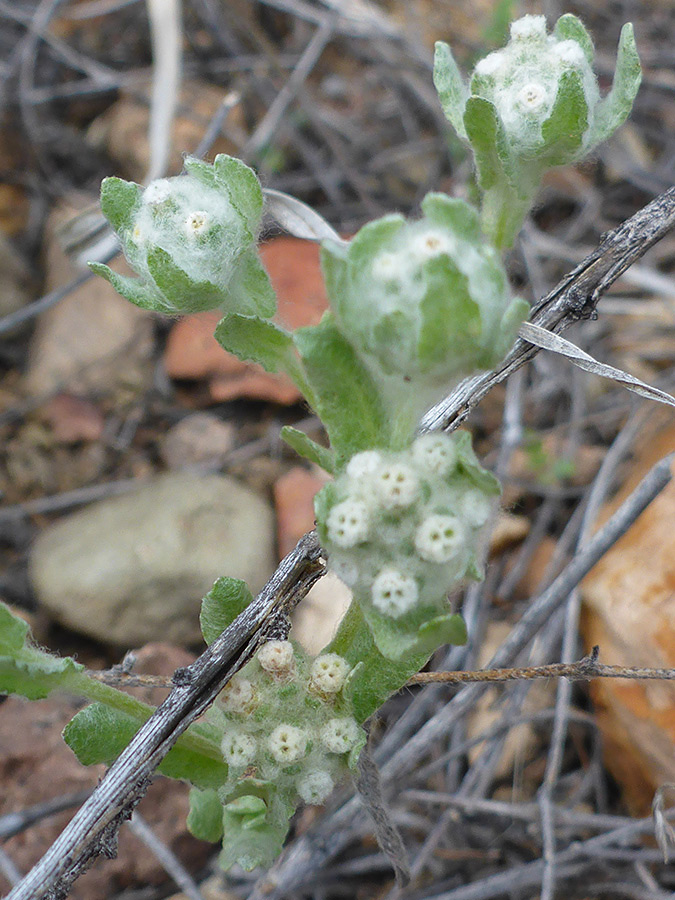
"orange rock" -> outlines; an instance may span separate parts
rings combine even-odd
[[[175,324],[169,335],[165,355],[165,366],[170,377],[193,380],[208,380],[210,394],[215,403],[243,397],[265,400],[285,405],[297,402],[302,398],[300,392],[284,374],[268,374],[260,366],[242,362],[222,349],[212,335],[220,318],[219,312],[206,312],[185,317]],[[278,321],[287,327],[294,328],[317,323],[328,306],[320,270],[318,245],[290,237],[279,237],[261,246],[261,257],[277,293],[279,304]]]
[[[274,496],[277,518],[279,554],[283,557],[292,549],[303,534],[313,529],[315,516],[313,502],[315,494],[329,480],[329,476],[317,469],[310,471],[300,466],[296,466],[278,479],[274,486]]]
[[[582,631],[587,646],[599,645],[604,663],[631,666],[675,667],[675,485],[674,481],[669,484],[587,576],[582,585],[585,608]],[[591,683],[592,694],[599,710],[599,719],[605,736],[607,765],[622,786],[627,800],[636,813],[643,814],[649,809],[654,789],[664,782],[675,780],[675,686],[670,682],[626,682],[603,679]],[[675,427],[671,426],[650,441],[650,445],[634,464],[630,477],[621,492],[603,512],[602,519],[606,518],[658,459],[675,449]]]

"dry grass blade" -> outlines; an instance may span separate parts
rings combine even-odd
[[[571,342],[552,332],[533,323],[525,322],[519,328],[520,337],[541,349],[545,349],[566,357],[579,368],[591,374],[610,379],[630,391],[643,397],[675,407],[675,398],[666,392],[658,389],[615,367],[600,362]]]

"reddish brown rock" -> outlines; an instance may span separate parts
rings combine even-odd
[[[636,521],[626,534],[599,562],[583,582],[585,609],[583,635],[587,648],[599,644],[603,663],[631,666],[675,667],[675,481],[672,481]],[[661,784],[675,780],[675,686],[670,682],[641,682],[600,679],[590,684],[605,739],[607,766],[621,785],[627,800],[636,813],[645,814],[650,806],[654,789]],[[671,427],[652,438],[648,447],[634,463],[630,476],[621,492],[603,512],[602,519],[606,519],[658,459],[675,449],[675,428]]]
[[[262,400],[288,405],[299,401],[302,397],[294,384],[284,374],[269,374],[257,365],[242,362],[222,349],[212,335],[220,318],[219,312],[206,312],[185,317],[175,324],[169,335],[165,356],[165,366],[170,378],[208,381],[210,396],[215,403],[243,397]],[[277,320],[290,329],[317,323],[328,306],[320,270],[318,245],[290,237],[279,237],[261,246],[261,256],[278,296],[279,306]]]

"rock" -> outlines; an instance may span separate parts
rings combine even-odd
[[[628,666],[675,667],[675,481],[671,481],[624,535],[591,571],[582,584],[584,611],[582,633],[587,649],[599,645],[601,662]],[[620,785],[629,806],[636,815],[648,814],[655,788],[664,783],[675,781],[675,686],[672,682],[596,679],[590,685],[604,739],[606,765]],[[675,449],[675,429],[672,425],[651,439],[634,464],[629,478],[617,497],[603,511],[601,520],[605,520],[631,491],[656,461]]]
[[[311,471],[301,466],[295,466],[278,479],[274,486],[274,496],[277,518],[279,554],[283,557],[292,549],[303,535],[314,528],[315,515],[314,510],[314,496],[330,478],[326,473],[315,467]]]
[[[297,402],[302,398],[300,392],[284,374],[268,374],[260,366],[242,362],[222,349],[212,335],[221,316],[216,311],[187,316],[174,326],[168,338],[165,356],[165,367],[170,377],[178,379],[208,380],[210,396],[214,402],[223,402],[241,397],[265,400],[285,405]],[[261,245],[260,250],[262,260],[269,274],[278,298],[278,322],[291,329],[318,323],[328,304],[320,268],[318,245],[291,237],[280,237]]]
[[[213,335],[221,316],[218,312],[206,312],[187,316],[174,325],[168,337],[164,359],[165,370],[170,378],[194,381],[208,380],[210,397],[215,402],[224,402],[242,397],[268,401],[286,405],[298,402],[301,396],[297,388],[285,375],[267,373],[259,365],[243,362],[227,352],[218,344]]]
[[[318,654],[331,640],[352,599],[351,590],[335,575],[329,571],[328,574],[321,578],[295,610],[292,616],[291,638],[298,641],[310,654]]]
[[[42,419],[49,425],[54,441],[58,443],[68,444],[77,443],[81,441],[98,441],[102,438],[105,422],[104,416],[100,408],[90,401],[84,398],[65,393],[61,393],[52,397],[40,411]]]
[[[151,86],[147,83],[134,86],[133,95],[125,94],[89,126],[88,136],[90,143],[107,154],[119,163],[124,176],[140,183],[146,175],[149,159],[148,129]],[[202,139],[212,119],[216,115],[228,93],[224,89],[200,80],[190,80],[182,83],[177,113],[172,128],[171,149],[167,170],[169,174],[178,173],[182,167],[184,154],[194,153]],[[243,111],[239,103],[229,112],[223,131],[245,136]],[[211,157],[222,152],[237,156],[237,145],[220,134],[209,151]]]
[[[188,415],[170,429],[161,442],[160,453],[167,466],[173,470],[196,464],[220,461],[231,450],[235,443],[236,429],[232,423],[223,421],[216,415],[204,411]]]
[[[15,695],[4,700],[0,717],[0,778],[3,788],[0,794],[0,816],[20,811],[33,805],[66,795],[93,789],[105,770],[105,766],[83,767],[61,737],[61,730],[82,704],[54,693],[47,700],[29,702]],[[101,859],[75,883],[69,895],[74,900],[106,900],[126,888],[146,888],[149,883],[160,884],[167,881],[168,876],[158,861],[127,827],[123,826],[120,833],[117,859]],[[138,810],[161,840],[171,848],[191,871],[200,870],[212,846],[194,839],[187,831],[188,785],[160,777],[150,787]],[[76,807],[48,817],[3,842],[3,849],[21,871],[28,871],[44,854],[74,814]],[[0,890],[10,887],[0,872]]]
[[[84,396],[94,392],[110,395],[121,388],[137,391],[151,383],[152,375],[153,328],[152,315],[136,307],[119,296],[108,282],[94,276],[39,316],[30,344],[28,369],[25,378],[25,387],[31,396],[38,397],[63,391]],[[52,215],[47,227],[46,254],[46,291],[65,285],[82,271],[70,259],[60,244],[57,233],[59,225],[71,219],[77,210],[71,205],[58,208]],[[119,271],[129,273],[123,262],[119,260],[111,265]]]
[[[96,503],[47,528],[35,541],[30,563],[30,576],[40,604],[60,623],[107,644],[130,647],[161,638],[177,644],[200,644],[198,617],[201,599],[219,576],[228,575],[246,580],[254,594],[260,590],[273,570],[275,561],[273,515],[266,501],[227,476],[169,473],[129,494]]]
[[[516,515],[501,511],[498,515],[493,529],[490,535],[490,544],[489,551],[492,556],[499,554],[519,543],[528,535],[530,527],[530,521],[526,516]]]

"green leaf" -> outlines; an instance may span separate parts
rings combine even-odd
[[[301,456],[309,460],[322,468],[330,474],[334,474],[335,468],[335,455],[333,451],[317,443],[311,439],[303,432],[290,426],[284,426],[281,431],[281,438],[293,449]]]
[[[326,292],[334,309],[339,311],[341,300],[345,293],[348,275],[347,247],[327,240],[322,243],[320,251],[320,259]]]
[[[464,201],[439,192],[431,192],[426,195],[421,204],[422,210],[427,218],[435,224],[448,228],[453,232],[473,244],[479,244],[482,239],[479,214],[477,210]]]
[[[593,143],[597,144],[607,139],[626,119],[630,112],[642,78],[641,65],[635,41],[632,23],[626,23],[622,29],[618,49],[616,67],[612,87],[608,95],[600,101],[596,109],[596,117],[593,129]]]
[[[195,282],[179,267],[174,263],[170,254],[162,248],[155,246],[148,249],[147,260],[148,268],[152,277],[160,291],[164,294],[173,306],[175,311],[186,313],[191,313],[209,310],[216,308],[222,304],[225,298],[223,291],[213,284],[206,282]]]
[[[212,644],[220,635],[252,601],[253,597],[250,590],[245,582],[236,578],[222,577],[215,582],[212,588],[202,601],[200,615],[200,627],[207,645]]]
[[[482,467],[474,452],[470,433],[464,430],[459,430],[455,432],[454,438],[459,470],[464,474],[479,488],[484,492],[496,496],[501,495],[501,485],[499,481],[493,474]]]
[[[198,839],[214,843],[219,842],[223,835],[223,807],[216,790],[201,790],[197,788],[192,788],[189,793],[189,800],[190,808],[187,819],[187,829]]]
[[[200,182],[211,188],[219,186],[216,179],[216,175],[213,166],[203,161],[193,157],[186,157],[183,164],[186,172]]]
[[[516,338],[519,326],[530,316],[530,305],[525,299],[516,297],[509,304],[502,317],[499,329],[499,334],[494,348],[495,362],[500,361],[512,348]]]
[[[285,372],[306,396],[309,390],[303,368],[296,352],[293,337],[287,332],[275,324],[254,316],[232,314],[224,317],[218,324],[215,331],[215,338],[225,350],[234,354],[242,360],[252,361],[262,366],[266,371],[274,373]]]
[[[136,718],[101,703],[93,703],[77,713],[64,729],[63,737],[83,765],[91,765],[100,763],[111,764],[124,750],[143,723]],[[217,759],[184,746],[181,738],[169,752],[157,769],[168,777],[184,780],[202,789],[217,788],[227,779],[228,768],[221,758]],[[146,718],[153,712],[149,709]]]
[[[252,248],[242,253],[237,262],[237,268],[228,288],[228,307],[241,313],[269,317],[275,314],[277,303],[276,294],[266,271],[261,263],[256,248]]]
[[[415,657],[427,657],[443,644],[464,644],[466,640],[466,626],[460,615],[438,614],[438,608],[430,606],[419,606],[407,614],[396,619],[383,615],[369,603],[363,603],[364,618],[372,632],[375,645],[385,659],[399,661],[411,655]]]
[[[542,125],[542,133],[543,145],[542,158],[548,166],[562,165],[571,162],[582,145],[584,134],[588,126],[588,104],[585,94],[581,75],[575,71],[566,71],[561,75],[555,100],[549,116]]]
[[[260,184],[254,171],[240,160],[224,154],[218,154],[214,161],[214,169],[217,182],[228,192],[231,202],[243,217],[252,236],[256,237],[262,215],[263,203],[263,196]]]
[[[0,694],[18,694],[32,700],[45,698],[53,690],[67,688],[74,675],[83,671],[83,666],[68,657],[60,658],[41,650],[32,643],[29,627],[25,621],[12,613],[5,604],[0,603]]]
[[[133,214],[141,202],[142,189],[137,184],[115,177],[108,177],[102,180],[100,198],[101,210],[113,229],[118,234],[131,228],[133,220]]]
[[[460,137],[466,139],[467,135],[464,123],[464,109],[469,95],[469,91],[463,80],[450,48],[447,43],[438,40],[435,44],[435,50],[433,70],[433,80],[444,114]]]
[[[361,724],[368,718],[395,692],[401,689],[408,679],[422,668],[428,660],[430,653],[409,653],[396,660],[387,659],[378,650],[374,643],[372,633],[365,621],[359,604],[355,599],[340,623],[336,636],[326,650],[337,654],[348,660],[353,667],[343,688],[343,696],[348,700],[355,718]]]
[[[501,182],[508,181],[503,161],[508,154],[504,130],[495,107],[491,102],[481,97],[472,96],[467,100],[464,116],[466,132],[473,151],[480,185],[483,190],[489,189]]]
[[[421,322],[417,351],[421,366],[427,371],[432,370],[437,365],[447,365],[447,358],[456,359],[459,371],[476,367],[481,348],[482,328],[482,319],[479,306],[471,295],[468,279],[457,267],[451,259],[443,256],[430,261],[427,265],[429,287],[420,304]]]
[[[331,446],[339,457],[339,464],[361,450],[387,445],[388,426],[377,390],[369,373],[360,361],[351,345],[338,330],[330,314],[326,314],[319,325],[298,329],[295,333],[295,342],[301,357],[314,397],[313,404],[329,435]]]
[[[281,851],[289,826],[289,822],[294,810],[293,805],[282,799],[277,791],[272,791],[266,802],[263,798],[249,794],[239,797],[226,805],[223,810],[223,849],[219,857],[219,864],[225,871],[237,862],[244,870],[249,871],[259,866],[269,867]]]
[[[362,227],[348,245],[347,252],[348,259],[356,271],[363,265],[369,265],[382,248],[386,247],[397,233],[405,226],[405,218],[400,214],[395,213],[386,215],[374,221],[368,223]]]
[[[121,296],[141,308],[165,314],[173,312],[169,305],[157,292],[151,290],[138,278],[122,275],[112,270],[106,265],[96,262],[89,262],[88,266],[96,274],[102,277],[110,283]]]
[[[590,65],[593,65],[594,59],[594,48],[592,39],[589,33],[580,19],[572,14],[568,13],[560,17],[557,22],[554,29],[554,35],[560,40],[573,40],[580,45]]]

